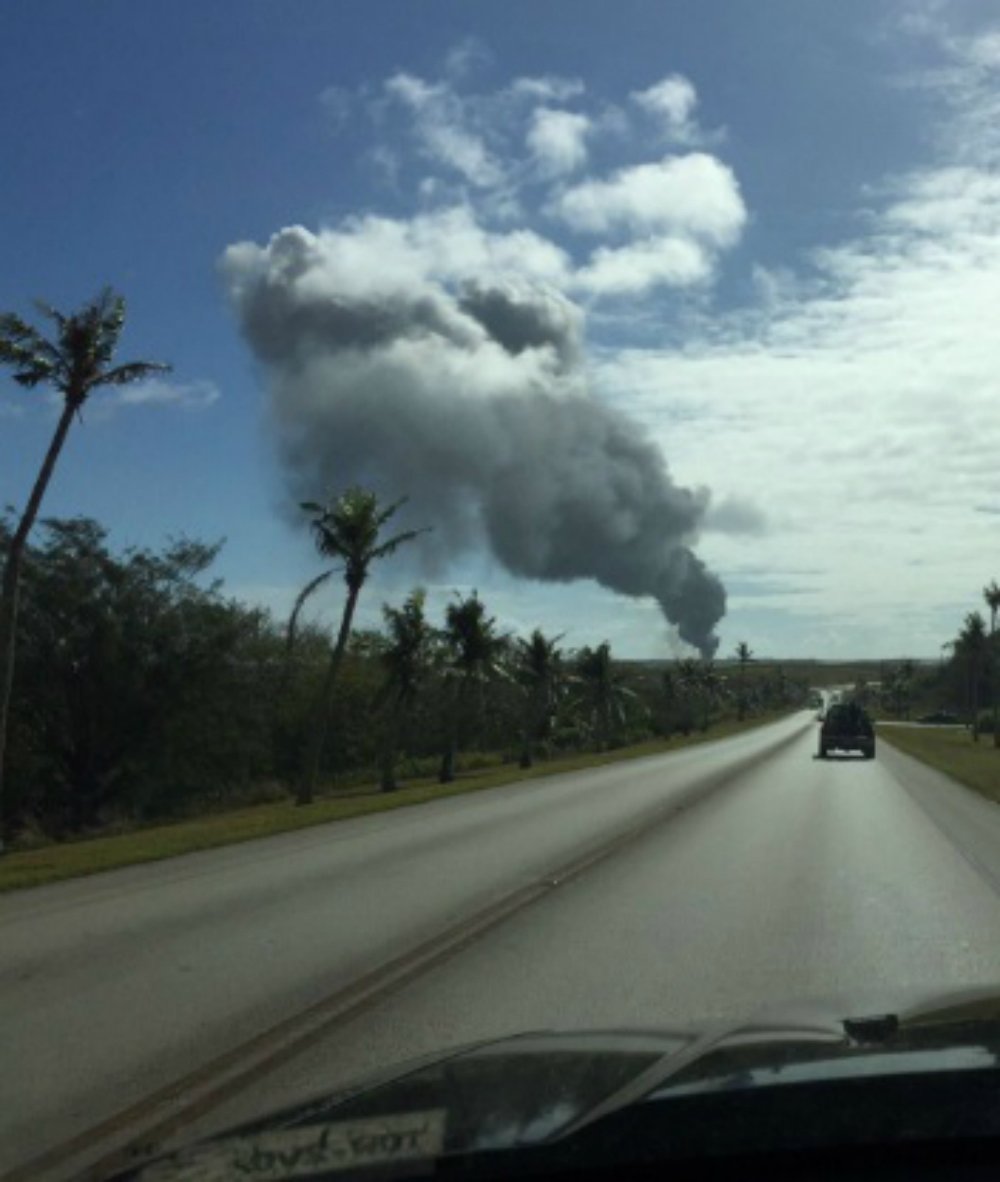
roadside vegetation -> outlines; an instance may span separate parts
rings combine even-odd
[[[982,601],[989,614],[988,621],[978,609],[968,611],[956,636],[942,644],[940,660],[920,664],[914,661],[886,662],[857,671],[852,695],[883,724],[879,735],[889,742],[988,797],[1000,801],[1000,636],[996,627],[1000,610],[1000,587],[995,580],[982,589]],[[925,727],[893,726],[893,722],[925,721]]]
[[[158,548],[116,548],[103,525],[86,517],[44,518],[40,507],[70,428],[97,387],[132,383],[166,368],[161,362],[116,363],[115,356],[125,321],[125,301],[110,289],[72,315],[38,305],[53,328],[51,337],[14,314],[0,315],[0,361],[22,387],[47,388],[58,397],[62,413],[24,510],[0,516],[4,576],[0,627],[0,818],[7,857],[51,845],[174,823],[171,837],[142,839],[143,858],[255,835],[420,799],[451,791],[574,766],[685,739],[723,734],[733,721],[751,722],[805,703],[809,683],[778,666],[756,662],[746,641],[728,662],[694,659],[655,663],[619,661],[607,642],[574,650],[537,629],[528,637],[505,634],[477,592],[455,596],[439,618],[430,618],[422,589],[383,607],[384,631],[357,630],[354,614],[374,566],[435,525],[396,532],[392,520],[403,501],[383,502],[369,489],[352,487],[301,505],[321,559],[328,563],[300,592],[288,622],[228,596],[211,571],[222,544],[179,535]],[[302,618],[311,597],[340,584],[342,613],[334,636]],[[195,825],[179,837],[178,821]]]
[[[787,711],[776,711],[740,721],[730,718],[717,722],[707,731],[650,740],[609,751],[561,755],[525,768],[478,755],[468,761],[479,769],[460,772],[455,780],[443,786],[436,775],[415,777],[398,791],[386,795],[372,782],[348,785],[319,799],[311,809],[301,809],[286,793],[269,803],[205,814],[191,819],[81,839],[50,843],[13,852],[0,860],[0,892],[16,890],[229,845],[449,797],[538,780],[558,774],[598,768],[618,762],[660,755],[698,744],[732,736],[779,718]]]
[[[25,555],[17,673],[7,751],[15,849],[289,801],[304,815],[318,802],[364,791],[390,797],[409,784],[450,783],[465,773],[528,770],[579,756],[622,752],[648,742],[717,734],[741,713],[751,720],[803,703],[807,685],[775,667],[687,659],[659,668],[614,659],[608,643],[571,651],[537,629],[529,638],[504,634],[478,594],[455,595],[440,619],[431,618],[419,587],[399,605],[384,605],[385,631],[339,629],[335,637],[298,617],[290,637],[289,624],[227,596],[210,572],[220,547],[190,539],[175,539],[158,551],[131,547],[117,553],[97,521],[47,519]],[[309,804],[304,804],[303,776],[310,776]],[[316,726],[325,731],[317,757]]]

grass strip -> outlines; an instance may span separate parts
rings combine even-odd
[[[701,733],[664,740],[653,740],[603,753],[589,753],[548,760],[525,770],[512,765],[461,774],[453,783],[442,785],[434,779],[416,780],[392,793],[382,793],[374,784],[369,792],[342,797],[320,797],[310,806],[298,807],[290,800],[256,805],[218,814],[111,835],[58,843],[0,856],[0,892],[26,888],[265,837],[355,817],[421,804],[429,801],[670,752],[735,735],[776,720],[784,714],[771,714],[741,721],[726,720]]]
[[[931,727],[880,726],[878,731],[879,737],[905,753],[948,775],[993,801],[1000,801],[1000,750],[994,746],[992,735],[983,735],[977,744],[965,728]]]

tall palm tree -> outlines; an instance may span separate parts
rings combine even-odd
[[[965,624],[956,644],[956,652],[964,656],[968,671],[972,737],[977,743],[979,739],[979,686],[985,653],[987,649],[988,639],[985,622],[981,614],[977,611],[968,614],[965,619]]]
[[[535,741],[552,714],[562,675],[561,654],[558,645],[561,635],[549,638],[536,628],[528,640],[517,639],[515,653],[515,676],[524,693],[524,715],[522,729],[522,751],[519,764],[523,768],[531,768],[533,761]]]
[[[681,728],[683,734],[688,735],[696,724],[696,719],[699,713],[703,694],[700,662],[692,658],[684,658],[677,663],[675,678],[678,692],[685,702],[684,724]]]
[[[997,669],[998,659],[996,629],[997,615],[1000,610],[1000,585],[994,580],[983,589],[984,598],[990,612],[989,649],[990,687],[992,714],[993,743],[995,747],[1000,747],[1000,729],[998,729],[998,716],[1000,704],[997,689]]]
[[[424,530],[407,530],[383,542],[381,535],[383,528],[405,502],[405,498],[384,508],[380,507],[375,492],[354,486],[324,504],[303,501],[301,508],[313,517],[311,525],[317,550],[323,557],[343,560],[342,572],[347,589],[339,630],[316,706],[307,742],[303,767],[296,798],[299,805],[312,803],[325,743],[335,684],[347,645],[358,599],[372,563],[391,555],[403,545],[419,536]],[[325,581],[318,577],[309,583],[297,600],[288,635],[294,637],[294,621],[308,596]]]
[[[708,730],[712,708],[718,702],[721,692],[721,680],[712,661],[705,659],[686,658],[677,664],[677,682],[687,698],[692,715],[697,715],[697,724],[702,731]]]
[[[400,608],[383,605],[383,616],[389,635],[389,643],[380,656],[386,676],[378,699],[386,714],[386,731],[383,739],[381,785],[383,792],[396,789],[395,762],[401,731],[428,674],[430,650],[434,632],[425,615],[426,592],[422,588],[415,588]]]
[[[610,643],[604,642],[595,648],[584,647],[578,654],[576,661],[576,672],[583,689],[583,704],[588,710],[599,750],[604,750],[611,740],[615,730],[624,723],[629,702],[638,696],[625,685],[621,676],[615,672],[612,661]]]
[[[12,535],[6,559],[0,596],[0,826],[0,850],[13,822],[4,777],[7,720],[13,684],[21,570],[27,541],[75,415],[79,418],[90,393],[102,386],[124,386],[170,368],[163,363],[143,361],[112,365],[125,320],[125,300],[108,287],[77,312],[67,315],[40,301],[37,309],[56,327],[51,339],[13,313],[0,314],[0,363],[12,368],[14,381],[26,389],[49,385],[59,393],[62,403],[59,419],[24,509]]]
[[[447,605],[444,635],[446,650],[444,671],[446,690],[444,699],[447,716],[445,722],[446,737],[439,777],[440,783],[451,783],[455,777],[455,756],[462,737],[463,724],[471,713],[478,714],[482,701],[483,688],[488,682],[506,676],[501,657],[505,647],[505,637],[497,633],[495,618],[486,616],[486,608],[474,590],[469,596]]]
[[[664,669],[661,678],[661,686],[662,730],[665,738],[670,738],[676,721],[676,708],[678,693],[678,685],[675,673],[669,669]]]
[[[746,668],[754,658],[748,642],[740,641],[737,646],[735,655],[739,665],[739,682],[738,717],[741,721],[745,718],[747,706],[746,687]]]
[[[723,696],[723,680],[719,674],[713,661],[707,658],[702,658],[699,663],[702,694],[703,712],[701,722],[701,731],[707,731],[711,721],[711,714],[714,707],[718,705]]]

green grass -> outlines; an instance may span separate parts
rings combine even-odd
[[[257,805],[229,812],[130,832],[63,843],[8,854],[0,858],[0,892],[15,890],[251,840],[354,817],[420,804],[428,801],[672,751],[733,735],[774,720],[781,715],[774,714],[741,721],[729,720],[714,725],[707,733],[668,740],[654,740],[604,753],[590,753],[549,760],[525,771],[512,765],[464,773],[450,785],[441,785],[430,779],[417,780],[390,794],[381,793],[373,786],[368,793],[318,799],[314,804],[301,808],[286,800]]]
[[[1000,801],[1000,749],[994,748],[992,735],[982,735],[978,743],[974,742],[969,732],[963,728],[903,727],[882,726],[878,736],[899,749],[957,780],[994,801]]]

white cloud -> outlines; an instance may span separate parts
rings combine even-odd
[[[701,239],[720,247],[732,245],[738,238],[748,216],[736,179],[730,168],[714,157],[701,152],[682,156],[669,156],[659,161],[621,169],[606,180],[589,180],[567,190],[553,203],[552,211],[576,230],[601,234],[623,229],[636,233],[678,233]]]
[[[591,126],[590,121],[585,115],[541,106],[533,112],[526,138],[527,145],[545,175],[552,176],[569,173],[583,166],[587,160],[586,138]]]
[[[531,230],[491,231],[482,228],[469,206],[456,206],[420,214],[407,221],[371,215],[348,219],[337,228],[326,229],[314,234],[300,227],[289,241],[287,267],[302,274],[302,295],[308,299],[314,274],[337,274],[339,290],[354,298],[385,297],[400,292],[417,290],[431,282],[459,283],[471,279],[486,281],[514,275],[561,288],[568,283],[571,267],[569,257],[558,246]],[[224,267],[230,276],[252,272],[259,250],[250,244],[238,244],[227,249]],[[275,239],[271,249],[272,261],[282,248]]]
[[[385,82],[385,92],[404,104],[412,113],[415,129],[426,155],[452,168],[473,185],[483,187],[499,184],[505,175],[502,167],[490,152],[482,138],[466,127],[462,104],[450,87],[444,84],[431,85],[416,76],[404,72],[396,74]]]
[[[640,295],[660,285],[680,287],[704,282],[711,278],[713,269],[710,257],[702,247],[689,239],[672,237],[639,240],[619,248],[599,247],[592,255],[589,263],[576,272],[572,282],[574,286],[590,294],[607,296]]]
[[[697,104],[697,94],[693,85],[684,75],[672,74],[647,89],[629,94],[633,102],[648,113],[654,115],[668,136],[677,142],[689,142],[697,138],[697,129],[691,117]]]
[[[581,95],[585,92],[584,83],[579,79],[548,75],[531,77],[520,77],[514,80],[509,89],[514,96],[553,102],[563,102]]]
[[[196,409],[205,408],[215,403],[221,396],[218,387],[211,381],[199,380],[183,383],[173,382],[160,378],[152,378],[146,381],[114,389],[103,396],[104,401],[124,406],[139,406],[162,405]]]

